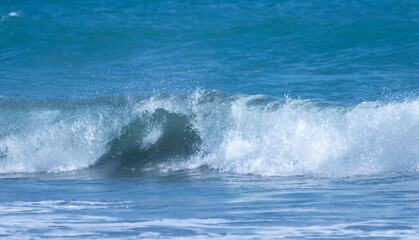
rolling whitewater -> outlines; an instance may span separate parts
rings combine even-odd
[[[419,41],[419,4],[414,1],[236,1],[69,1],[58,3],[51,1],[5,1],[0,6],[0,238],[9,239],[343,239],[415,239],[419,237]]]

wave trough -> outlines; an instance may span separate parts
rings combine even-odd
[[[216,91],[198,91],[186,94],[164,94],[147,97],[113,97],[85,100],[29,100],[0,98],[0,174],[74,171],[88,168],[103,169],[120,172],[138,172],[150,170],[169,171],[198,168],[203,166],[222,172],[271,176],[309,175],[331,177],[394,173],[419,170],[419,101],[415,99],[398,102],[365,102],[354,105],[341,105],[313,100],[275,99],[260,95],[245,95],[227,94]]]

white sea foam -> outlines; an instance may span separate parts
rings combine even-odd
[[[108,150],[107,143],[114,138],[134,119],[150,116],[159,109],[163,109],[167,112],[186,116],[201,139],[198,152],[180,161],[165,163],[155,163],[162,169],[177,170],[206,166],[218,171],[242,174],[253,174],[268,176],[308,175],[338,177],[344,176],[378,174],[411,171],[417,171],[419,167],[419,100],[408,100],[401,102],[366,102],[351,106],[342,106],[307,100],[274,100],[261,96],[228,95],[215,92],[197,92],[189,95],[162,95],[131,102],[124,106],[79,109],[71,112],[62,110],[33,110],[27,116],[27,121],[9,122],[5,126],[12,126],[5,130],[0,139],[0,173],[51,172],[68,171],[82,169],[92,165]],[[132,139],[141,143],[141,147],[146,149],[155,144],[167,129],[159,122],[150,120],[141,139]],[[177,136],[176,141],[184,141],[186,136]]]
[[[0,205],[0,208],[10,210],[0,213],[0,233],[3,239],[31,239],[35,236],[42,238],[60,239],[64,237],[68,239],[78,239],[82,238],[97,239],[115,239],[111,236],[122,231],[130,234],[124,235],[124,239],[224,239],[272,239],[285,238],[289,239],[300,238],[349,238],[353,237],[360,238],[384,238],[415,239],[419,234],[419,226],[408,222],[374,221],[357,221],[346,223],[328,224],[301,226],[289,226],[283,223],[265,221],[261,222],[253,221],[241,221],[218,218],[201,219],[197,218],[182,219],[166,218],[156,220],[142,219],[128,221],[120,218],[100,215],[87,215],[77,210],[82,210],[113,207],[118,207],[122,210],[129,202],[114,203],[78,201],[44,201],[40,202],[20,202],[10,203],[5,206]],[[173,235],[168,234],[168,229],[177,234]],[[187,235],[179,234],[187,231]],[[164,233],[160,230],[164,228]]]
[[[89,167],[96,162],[101,155],[106,151],[106,144],[110,137],[125,124],[124,119],[115,119],[111,117],[114,112],[105,110],[98,110],[80,109],[80,111],[72,112],[61,110],[35,110],[16,116],[12,114],[8,114],[7,118],[11,121],[16,118],[17,121],[11,123],[6,121],[5,126],[11,125],[15,130],[10,134],[4,134],[0,139],[0,174],[11,173],[57,172],[73,171]]]
[[[56,200],[50,200],[46,201],[32,202],[16,201],[0,205],[0,215],[7,215],[15,213],[24,213],[28,214],[39,213],[51,213],[55,211],[71,211],[87,209],[94,209],[107,208],[110,206],[123,204],[127,204],[130,202],[96,202],[92,201]]]
[[[0,20],[1,21],[3,21],[7,19],[8,18],[15,17],[19,17],[21,16],[19,11],[13,11],[9,12],[7,15],[3,15]]]
[[[13,17],[15,17],[20,16],[19,12],[18,12],[13,11],[9,13],[8,16]]]
[[[336,177],[362,174],[376,174],[405,171],[417,171],[419,160],[419,101],[409,101],[393,103],[369,102],[347,107],[341,106],[326,105],[318,102],[303,100],[288,100],[282,103],[274,101],[262,105],[256,103],[264,98],[260,96],[240,97],[234,101],[215,105],[209,111],[207,106],[198,104],[194,110],[197,117],[194,123],[201,135],[203,140],[202,152],[188,161],[175,166],[171,165],[173,169],[194,168],[204,165],[222,171],[243,174],[256,174],[265,176],[290,175],[315,175]]]

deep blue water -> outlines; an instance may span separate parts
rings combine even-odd
[[[419,233],[419,1],[261,1],[115,1],[34,1],[0,0],[0,238],[13,239],[304,239],[418,239]]]

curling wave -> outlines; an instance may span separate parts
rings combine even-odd
[[[198,92],[194,93],[145,97],[106,98],[85,100],[28,100],[4,98],[0,100],[0,174],[74,171],[88,168],[130,172],[146,171],[150,169],[168,171],[205,167],[222,172],[268,176],[309,175],[338,177],[358,175],[381,174],[419,170],[419,101],[414,99],[397,102],[366,102],[348,106],[312,100],[274,99],[260,95],[251,96],[230,94],[213,91]]]

